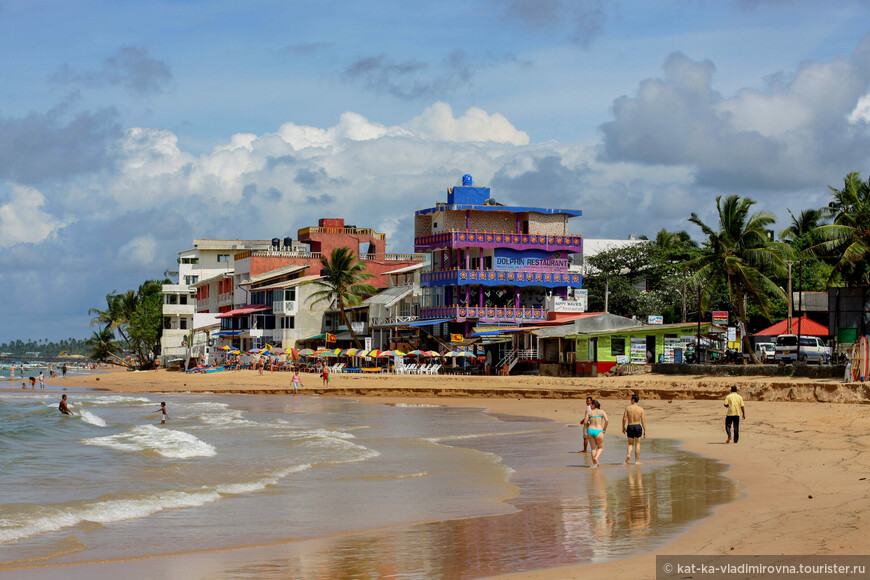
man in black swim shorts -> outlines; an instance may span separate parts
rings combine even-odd
[[[66,400],[68,396],[64,394],[59,404],[59,410],[62,414],[69,415],[73,415],[69,409]]]
[[[625,463],[628,464],[631,456],[632,445],[634,446],[635,456],[635,464],[639,464],[640,438],[646,438],[645,415],[644,411],[638,404],[640,398],[636,394],[631,396],[631,403],[626,409],[623,416],[623,433],[628,437],[628,448]]]

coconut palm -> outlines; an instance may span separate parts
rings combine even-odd
[[[689,263],[696,270],[690,282],[702,288],[702,305],[708,305],[715,290],[723,285],[727,287],[730,305],[737,307],[745,349],[755,364],[759,362],[750,345],[746,317],[745,299],[757,305],[765,315],[769,317],[770,300],[769,294],[785,295],[781,289],[766,275],[768,271],[780,276],[784,274],[786,267],[785,259],[793,253],[786,244],[768,241],[767,228],[776,221],[772,214],[761,211],[750,214],[750,210],[755,201],[735,195],[730,195],[723,199],[717,195],[716,202],[719,223],[714,228],[705,224],[694,212],[688,221],[699,226],[707,239],[701,255]]]
[[[792,222],[788,227],[781,231],[779,237],[782,241],[793,245],[799,239],[804,236],[812,234],[813,230],[822,225],[823,217],[823,210],[817,209],[804,209],[797,217],[788,209]]]
[[[375,287],[364,281],[375,276],[367,271],[365,265],[356,259],[350,248],[346,247],[334,248],[329,258],[321,257],[322,270],[326,278],[308,281],[303,284],[313,284],[323,289],[314,292],[308,299],[314,304],[325,301],[329,303],[331,307],[337,308],[352,337],[354,344],[357,348],[363,348],[347,316],[346,310],[347,306],[359,304],[363,298],[376,292]]]
[[[865,182],[861,181],[859,172],[851,172],[844,179],[844,187],[840,190],[829,186],[834,199],[822,210],[823,214],[833,219],[833,224],[819,226],[813,232],[821,241],[808,249],[810,253],[829,255],[834,254],[836,263],[828,280],[829,285],[838,274],[851,281],[870,283],[870,216],[870,178]]]
[[[673,251],[682,251],[697,247],[697,243],[691,239],[690,235],[685,230],[670,232],[663,228],[657,234],[655,240],[655,244],[658,249],[668,252]]]
[[[113,331],[109,326],[98,330],[94,331],[92,337],[87,342],[91,349],[90,358],[100,361],[106,361],[110,358],[120,359],[116,353],[118,349],[118,345],[114,340],[114,335]]]

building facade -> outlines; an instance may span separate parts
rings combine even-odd
[[[212,318],[220,311],[219,292],[209,293],[203,299],[200,281],[215,280],[232,275],[235,255],[240,251],[265,249],[271,247],[271,240],[233,240],[197,239],[193,242],[193,248],[180,252],[177,260],[178,270],[178,284],[163,284],[163,329],[161,341],[161,358],[165,364],[188,355],[187,342],[193,330],[208,324],[207,318]],[[212,313],[211,317],[201,316]]]
[[[465,175],[462,186],[448,189],[447,203],[437,203],[435,207],[417,211],[415,218],[415,250],[431,255],[428,266],[421,275],[422,301],[418,318],[444,324],[440,330],[468,334],[471,328],[479,323],[520,325],[538,323],[556,318],[556,313],[582,312],[586,305],[574,292],[582,288],[582,274],[571,267],[571,255],[582,251],[582,237],[568,232],[568,220],[582,214],[579,210],[500,205],[490,196],[490,188],[473,186],[470,176]]]

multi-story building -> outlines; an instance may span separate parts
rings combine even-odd
[[[180,252],[177,260],[178,268],[178,284],[163,284],[163,331],[161,341],[161,358],[165,363],[172,359],[180,358],[188,354],[185,342],[190,335],[190,331],[205,325],[219,312],[218,304],[220,297],[217,292],[212,296],[207,289],[204,297],[202,288],[209,286],[200,281],[214,280],[232,275],[235,255],[242,250],[258,250],[272,247],[271,240],[231,240],[197,239],[193,241],[193,248]]]
[[[415,219],[415,250],[431,255],[431,262],[421,276],[423,302],[418,317],[436,324],[433,334],[445,337],[447,332],[467,335],[478,323],[516,325],[533,324],[556,319],[559,313],[584,311],[586,302],[575,298],[575,290],[582,288],[582,275],[571,268],[570,255],[582,251],[582,237],[568,233],[568,219],[582,215],[579,210],[502,205],[490,197],[490,188],[473,186],[471,176],[465,175],[463,185],[448,189],[447,203],[440,202],[433,207],[417,211]]]

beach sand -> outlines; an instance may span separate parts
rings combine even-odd
[[[333,375],[329,389],[321,389],[319,376],[303,373],[303,392],[352,396],[363,401],[424,403],[485,407],[492,412],[543,417],[574,425],[582,418],[587,393],[602,399],[602,406],[614,423],[608,432],[618,434],[622,413],[630,393],[639,392],[646,412],[649,437],[681,440],[683,449],[719,460],[730,467],[727,474],[739,484],[743,498],[718,508],[715,513],[665,545],[657,554],[684,555],[769,555],[864,554],[870,530],[870,457],[865,452],[870,446],[870,397],[865,384],[845,385],[838,381],[759,377],[718,378],[655,376],[580,378],[515,377],[393,376]],[[125,392],[178,392],[291,393],[289,373],[222,372],[205,375],[189,375],[160,371],[120,372],[52,380],[52,385],[103,388]],[[619,561],[522,573],[510,577],[534,579],[600,577],[655,578],[655,554],[645,554]],[[741,422],[741,443],[725,445],[723,399],[734,383],[746,400],[747,419]],[[614,464],[624,460],[625,440],[609,439],[601,463]]]

